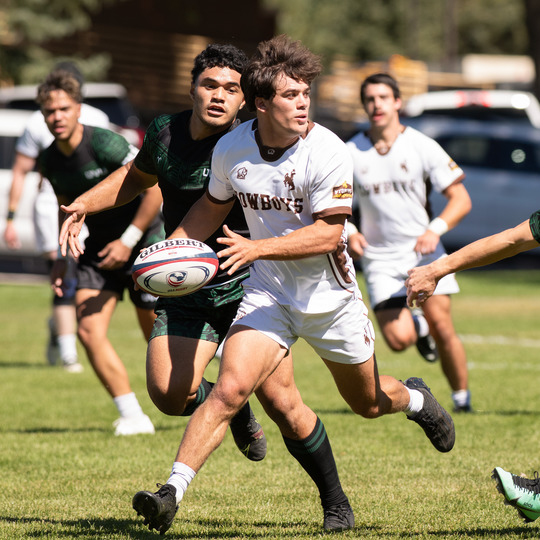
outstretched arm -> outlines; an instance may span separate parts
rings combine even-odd
[[[145,190],[150,188],[157,183],[157,177],[141,171],[130,162],[115,171],[91,189],[78,197],[69,205],[60,207],[67,215],[62,225],[59,238],[62,254],[66,255],[68,244],[72,254],[76,257],[84,252],[79,240],[79,234],[87,214],[95,213],[128,203]]]
[[[412,307],[414,303],[421,304],[432,295],[439,280],[443,277],[451,273],[490,264],[540,246],[532,235],[529,219],[516,226],[494,235],[476,241],[447,256],[425,266],[420,266],[409,270],[409,276],[406,282],[407,288],[407,304]]]

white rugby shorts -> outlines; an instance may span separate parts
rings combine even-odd
[[[289,350],[299,337],[303,338],[322,359],[343,364],[360,364],[370,359],[374,353],[375,334],[372,324],[367,315],[367,308],[361,299],[352,299],[344,304],[340,310],[324,313],[304,313],[279,304],[268,294],[263,291],[247,288],[233,324],[240,324],[254,329],[271,338],[285,348]]]
[[[441,243],[439,243],[435,252],[427,255],[420,255],[413,251],[405,253],[397,253],[394,258],[385,257],[377,258],[370,258],[364,254],[362,258],[362,268],[370,301],[372,308],[382,302],[395,297],[406,297],[407,293],[405,282],[408,277],[408,270],[418,266],[426,265],[442,257],[447,256]],[[449,274],[440,280],[434,292],[435,295],[444,295],[458,293],[460,289],[454,274]]]

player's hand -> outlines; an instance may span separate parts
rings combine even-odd
[[[227,225],[223,225],[223,231],[226,237],[217,238],[218,243],[230,246],[216,254],[220,258],[229,257],[219,266],[223,270],[228,269],[227,273],[231,275],[237,270],[242,267],[250,264],[258,258],[257,246],[256,242],[248,239],[230,230]]]
[[[430,230],[426,230],[425,233],[418,237],[414,250],[417,254],[424,255],[430,254],[434,252],[439,242],[440,238],[437,234]]]
[[[63,286],[65,273],[67,268],[67,259],[58,259],[54,261],[50,274],[51,287],[53,291],[57,296],[62,297],[64,294],[64,290]]]
[[[21,247],[16,228],[13,221],[7,221],[5,230],[4,235],[4,239],[9,249],[20,249]]]
[[[407,288],[407,303],[410,307],[414,307],[415,304],[419,306],[425,302],[433,293],[436,287],[438,281],[435,277],[430,265],[416,267],[408,271],[409,276],[406,281],[405,284]]]
[[[364,250],[368,244],[363,234],[359,232],[352,234],[348,237],[347,243],[348,247],[348,251],[350,255],[353,259],[357,259],[364,255]]]
[[[132,252],[132,248],[127,247],[119,238],[106,245],[98,254],[102,259],[98,266],[100,268],[107,270],[115,270],[124,266],[129,259]]]
[[[67,256],[67,251],[68,245],[73,257],[77,258],[84,253],[84,248],[83,248],[79,238],[81,230],[85,220],[86,212],[82,204],[75,202],[67,206],[61,204],[60,209],[67,214],[67,215],[62,224],[59,237],[59,244],[61,248],[61,252],[63,256]]]

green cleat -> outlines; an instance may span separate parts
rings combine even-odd
[[[530,479],[512,474],[497,466],[492,473],[492,478],[496,481],[498,491],[505,496],[505,503],[515,508],[520,516],[528,523],[534,521],[540,517],[540,479],[537,471],[534,474],[534,479]]]

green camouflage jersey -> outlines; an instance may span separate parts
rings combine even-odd
[[[532,214],[530,218],[529,223],[532,235],[537,242],[540,243],[540,210],[539,210]]]
[[[81,142],[72,154],[67,156],[58,149],[55,141],[42,152],[38,159],[39,168],[44,177],[48,178],[57,196],[63,200],[71,201],[94,186],[111,173],[134,158],[137,150],[121,136],[106,129],[88,126],[83,126],[83,137]],[[140,196],[124,206],[87,216],[85,221],[89,231],[89,236],[85,242],[85,258],[98,260],[97,253],[110,242],[119,238],[133,219],[142,200]]]
[[[135,166],[141,171],[158,177],[158,183],[163,195],[163,211],[166,237],[173,232],[193,205],[205,192],[209,181],[212,153],[217,141],[230,130],[199,140],[192,140],[189,130],[189,126],[192,110],[172,115],[163,115],[155,118],[147,130],[142,147],[134,162]],[[248,238],[249,233],[241,207],[237,201],[225,221],[231,230]],[[220,272],[211,283],[211,287],[248,276],[248,268],[243,268],[232,277]],[[206,242],[215,252],[225,248],[216,242],[216,237],[224,236],[221,227]],[[231,128],[237,127],[238,121]]]

